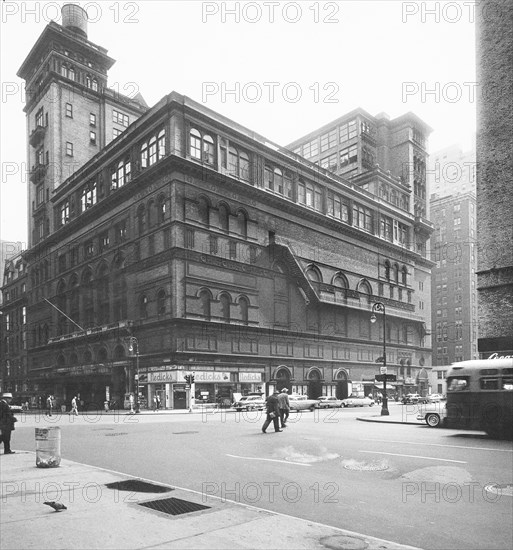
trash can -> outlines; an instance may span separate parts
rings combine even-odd
[[[36,450],[36,467],[45,468],[59,467],[61,460],[61,434],[60,427],[49,427],[45,428],[35,428]]]

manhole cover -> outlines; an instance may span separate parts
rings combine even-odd
[[[129,433],[127,432],[118,432],[116,433],[106,433],[105,436],[119,436],[126,435]]]
[[[368,462],[359,462],[355,460],[347,460],[342,463],[344,468],[349,470],[360,471],[381,471],[388,470],[389,466],[384,462],[366,463]]]
[[[193,434],[200,433],[197,431],[184,431],[180,432],[172,432],[172,434],[180,435],[183,434]]]
[[[136,492],[149,493],[161,493],[173,491],[175,489],[167,487],[154,484],[144,481],[135,479],[121,481],[109,483],[105,485],[107,488],[122,491]]]
[[[180,515],[207,509],[210,509],[211,507],[180,499],[171,497],[171,498],[155,500],[146,502],[138,503],[139,505],[171,515]]]
[[[513,496],[513,484],[491,484],[485,486],[485,491],[501,496]]]
[[[320,539],[320,543],[327,548],[334,550],[364,550],[368,548],[368,544],[364,540],[354,537],[343,535],[333,535],[335,536],[324,537]]]

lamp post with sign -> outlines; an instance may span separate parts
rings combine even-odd
[[[129,347],[128,349],[131,354],[133,354],[135,350],[136,364],[136,372],[135,376],[136,388],[135,409],[135,413],[140,413],[139,390],[139,352],[138,341],[136,337],[131,336],[129,339]]]
[[[372,307],[371,323],[375,323],[377,320],[375,313],[376,311],[383,312],[383,365],[380,370],[380,371],[383,376],[383,399],[382,404],[381,415],[384,416],[389,415],[387,394],[386,391],[387,369],[386,360],[386,312],[385,305],[381,302],[376,302]]]

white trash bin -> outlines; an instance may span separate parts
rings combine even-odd
[[[61,434],[60,427],[49,427],[45,428],[35,428],[36,450],[36,467],[45,468],[59,467],[61,460]]]

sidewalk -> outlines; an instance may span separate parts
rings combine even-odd
[[[425,425],[425,421],[417,420],[417,416],[419,409],[423,405],[403,405],[395,402],[391,403],[389,402],[388,408],[389,412],[389,416],[381,416],[381,405],[376,405],[370,416],[359,416],[357,420],[365,422],[372,422],[396,424]]]
[[[130,476],[66,460],[58,468],[42,469],[35,467],[35,453],[18,451],[14,454],[0,457],[1,490],[0,507],[0,546],[2,550],[15,549],[140,549],[144,548],[195,549],[231,549],[235,548],[268,549],[276,548],[297,549],[389,550],[414,548],[261,509],[145,480],[157,486],[154,492],[132,491],[107,488],[106,484],[137,479]],[[142,506],[138,503],[158,500],[163,501],[170,498],[186,501],[175,503],[184,506],[200,505],[209,508],[174,516]],[[68,509],[58,513],[42,503],[47,500],[62,502]],[[170,489],[170,492],[157,492],[158,489]]]

